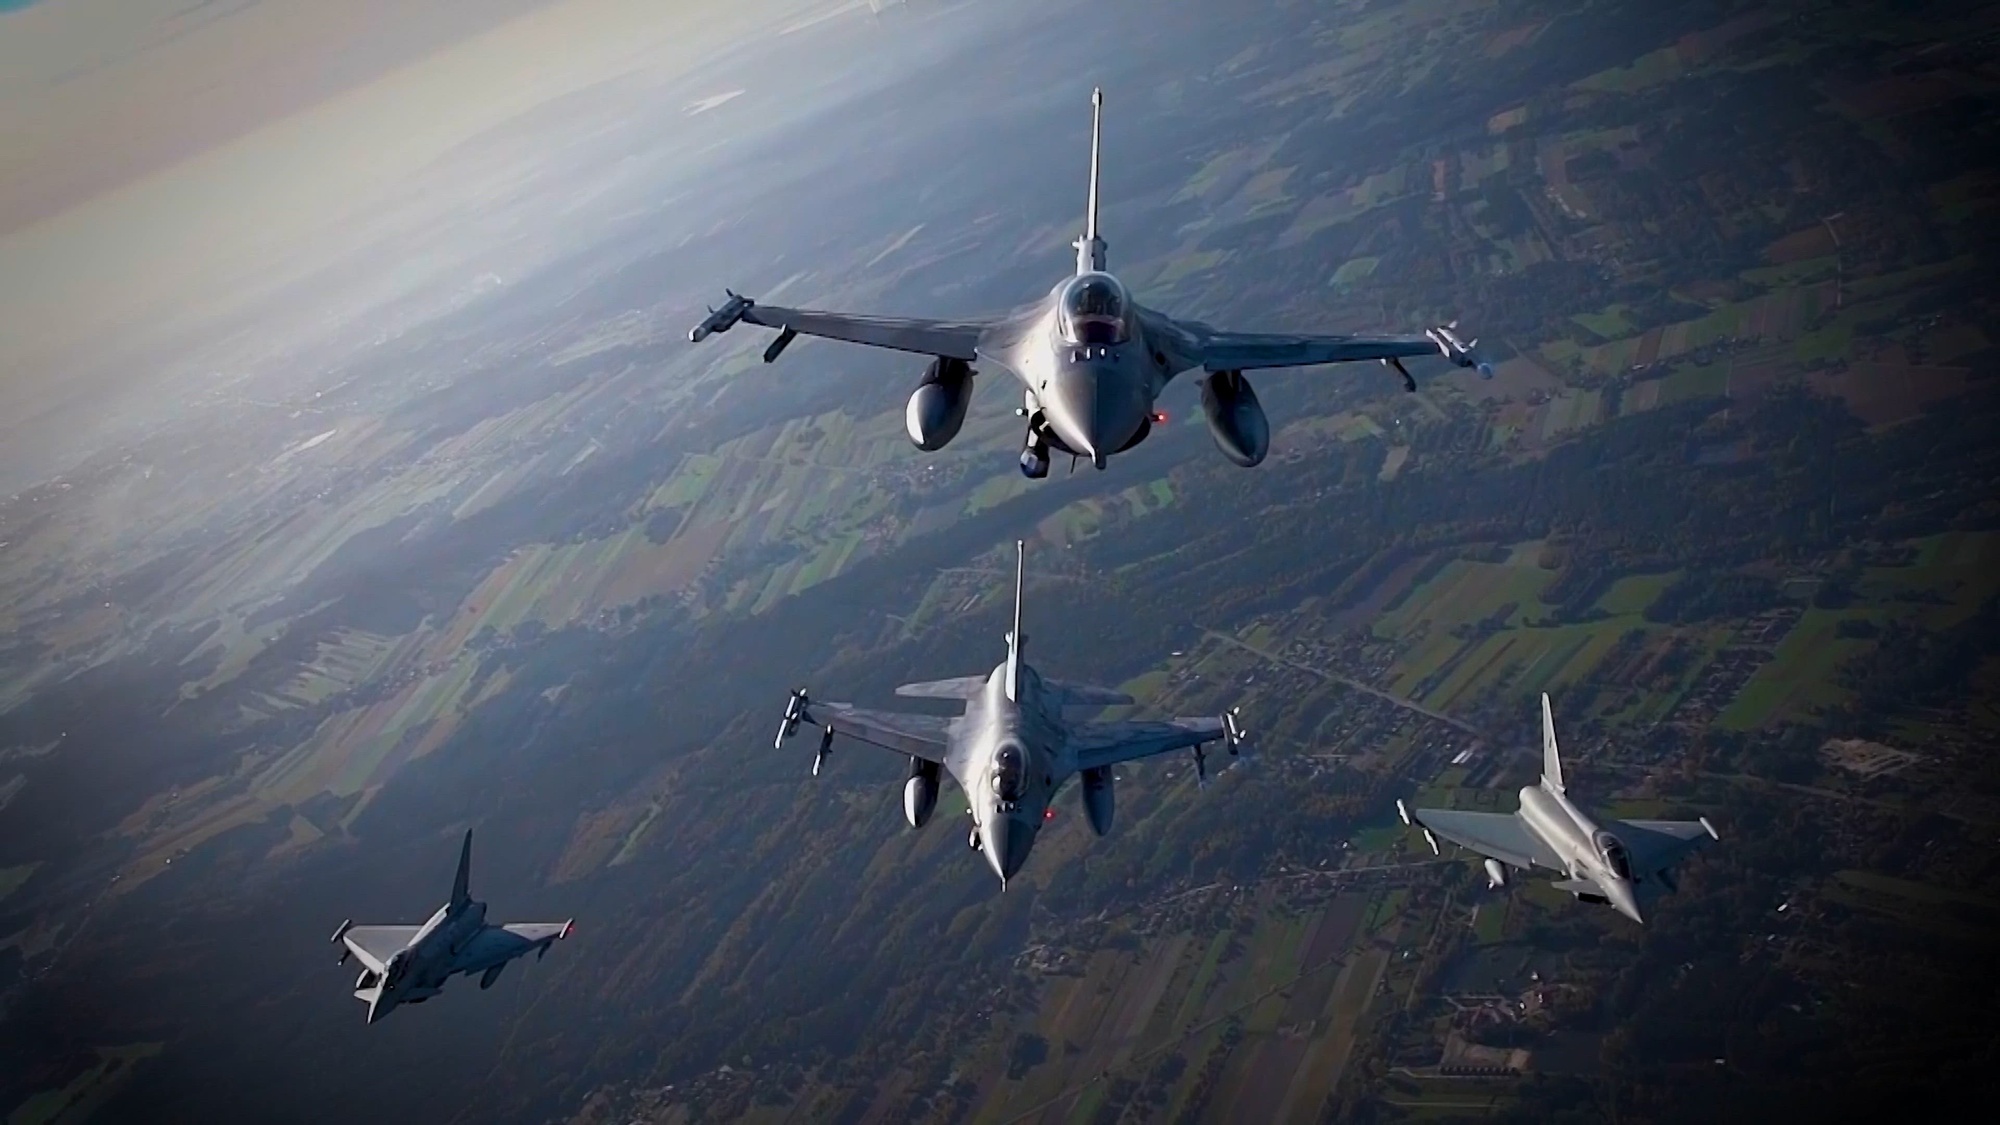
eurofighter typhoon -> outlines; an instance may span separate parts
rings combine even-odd
[[[909,757],[904,797],[906,819],[913,829],[925,826],[936,806],[941,778],[947,772],[967,796],[970,816],[969,847],[982,854],[1004,888],[1025,862],[1058,792],[1073,775],[1081,778],[1082,801],[1092,830],[1101,837],[1111,829],[1114,804],[1114,765],[1183,749],[1193,749],[1199,782],[1206,784],[1205,745],[1221,741],[1233,757],[1245,738],[1233,711],[1214,718],[1181,718],[1165,721],[1067,722],[1065,708],[1129,705],[1135,701],[1121,692],[1044,678],[1025,662],[1021,623],[1025,565],[1024,545],[1018,541],[1013,620],[1004,661],[989,674],[902,685],[898,696],[961,701],[965,710],[957,717],[865,710],[845,704],[811,701],[803,688],[791,693],[775,743],[781,749],[801,724],[821,729],[812,773],[817,776],[837,733]]]
[[[1031,480],[1047,476],[1052,453],[1065,453],[1104,469],[1108,457],[1139,445],[1165,417],[1154,404],[1168,383],[1181,372],[1202,370],[1201,400],[1211,434],[1224,456],[1243,468],[1259,465],[1269,450],[1270,424],[1244,371],[1372,360],[1394,370],[1410,392],[1416,384],[1401,360],[1435,354],[1490,378],[1493,373],[1451,323],[1411,335],[1300,335],[1226,332],[1149,309],[1137,303],[1106,266],[1107,244],[1098,231],[1099,154],[1102,90],[1094,91],[1089,183],[1084,232],[1076,242],[1076,271],[1037,302],[990,320],[950,321],[854,315],[765,305],[735,293],[689,332],[694,343],[742,322],[780,330],[762,356],[769,364],[801,334],[933,357],[905,408],[908,438],[923,452],[940,450],[958,434],[966,414],[977,364],[1010,372],[1024,387],[1025,433],[1019,468]]]
[[[1609,905],[1628,918],[1643,924],[1642,898],[1676,889],[1671,870],[1695,848],[1719,837],[1706,817],[1685,821],[1596,819],[1582,811],[1567,795],[1548,695],[1541,696],[1544,765],[1540,782],[1520,789],[1518,812],[1511,814],[1428,808],[1412,810],[1398,799],[1397,812],[1405,823],[1420,828],[1433,851],[1439,852],[1438,836],[1483,855],[1490,888],[1499,889],[1506,884],[1506,868],[1546,868],[1566,875],[1553,885],[1582,901]]]
[[[345,920],[331,939],[344,945],[338,961],[344,965],[351,953],[364,967],[355,984],[354,996],[368,1004],[367,1023],[372,1024],[402,1003],[420,1004],[437,995],[448,978],[457,974],[481,974],[480,988],[490,988],[509,962],[531,952],[543,957],[553,942],[568,937],[574,922],[490,924],[485,921],[486,905],[470,898],[469,884],[472,832],[466,831],[450,899],[422,925],[355,925]]]

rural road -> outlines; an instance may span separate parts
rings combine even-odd
[[[1432,720],[1446,724],[1483,741],[1485,735],[1470,723],[1377,688],[1357,679],[1308,665],[1249,644],[1233,636],[1203,627],[1204,634],[1221,642],[1256,655],[1270,662],[1283,665],[1341,685]]]

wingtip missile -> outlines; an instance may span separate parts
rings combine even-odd
[[[1441,856],[1441,847],[1435,835],[1426,826],[1422,831],[1423,836],[1432,851],[1436,855]]]
[[[1704,815],[1696,819],[1700,826],[1705,830],[1712,840],[1719,840],[1719,835],[1717,831],[1711,823]]]
[[[338,943],[352,927],[353,924],[351,919],[345,919],[339,926],[329,939],[332,943]]]
[[[834,730],[831,726],[823,727],[821,739],[817,748],[812,768],[812,776],[817,777],[820,773],[825,759],[831,752]]]
[[[781,726],[774,741],[774,749],[782,750],[784,742],[794,734],[798,725],[806,716],[806,706],[809,701],[805,687],[791,691],[781,722]]]
[[[1397,813],[1399,817],[1406,826],[1414,825],[1414,821],[1406,803],[1401,799],[1397,799],[1395,803]]]
[[[728,298],[719,309],[711,307],[706,317],[689,332],[689,341],[697,343],[714,333],[725,332],[740,321],[753,304],[752,300],[725,289]]]
[[[1480,360],[1475,351],[1478,343],[1478,338],[1468,340],[1459,334],[1455,321],[1426,330],[1426,335],[1444,358],[1461,368],[1473,368],[1486,378],[1491,378],[1490,365]]]

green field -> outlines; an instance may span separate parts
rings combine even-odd
[[[1668,587],[1681,577],[1679,571],[1664,574],[1631,576],[1619,579],[1597,602],[1597,608],[1615,617],[1639,616]]]
[[[25,884],[35,871],[41,865],[40,861],[0,868],[0,901],[4,901],[11,894]]]
[[[1603,340],[1615,340],[1636,332],[1638,327],[1629,317],[1630,308],[1621,304],[1615,304],[1597,312],[1574,314],[1572,320]]]
[[[70,1125],[87,1120],[128,1081],[137,1065],[161,1052],[165,1043],[141,1043],[126,1046],[96,1049],[97,1061],[62,1088],[38,1093],[25,1100],[9,1114],[6,1125]]]
[[[1835,678],[1841,663],[1865,650],[1873,642],[1863,639],[1838,637],[1837,629],[1842,620],[1880,620],[1884,611],[1873,606],[1839,610],[1809,609],[1774,651],[1771,661],[1761,667],[1742,688],[1735,699],[1716,719],[1717,726],[1734,730],[1751,730],[1787,716],[1807,717],[1815,707],[1837,704],[1844,695]]]

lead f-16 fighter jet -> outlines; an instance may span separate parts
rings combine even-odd
[[[449,976],[481,973],[480,988],[490,988],[509,961],[531,952],[543,957],[553,942],[568,937],[574,922],[491,925],[485,921],[486,905],[469,897],[469,878],[472,832],[466,832],[450,899],[422,925],[355,925],[345,920],[331,939],[344,945],[338,962],[344,964],[351,953],[365,966],[355,985],[354,997],[368,1003],[367,1024],[373,1024],[399,1004],[419,1004],[438,994]]]
[[[909,774],[904,791],[906,819],[913,829],[924,827],[936,806],[941,775],[947,771],[967,796],[971,821],[969,846],[983,854],[1003,888],[1024,864],[1056,794],[1073,775],[1081,775],[1082,801],[1092,830],[1101,837],[1112,827],[1114,765],[1181,749],[1193,749],[1199,783],[1206,784],[1205,744],[1221,741],[1234,758],[1245,737],[1233,710],[1215,718],[1181,718],[1168,721],[1067,722],[1065,708],[1128,705],[1135,701],[1123,692],[1043,678],[1025,662],[1021,617],[1025,561],[1023,544],[1018,541],[1013,627],[1007,635],[1007,658],[989,674],[902,685],[900,696],[963,701],[964,711],[957,717],[864,710],[844,704],[811,701],[803,688],[791,693],[776,740],[778,749],[803,724],[822,728],[812,773],[817,777],[836,733],[908,756]]]
[[[1106,268],[1106,243],[1098,232],[1099,146],[1102,94],[1094,90],[1089,186],[1084,233],[1076,242],[1077,270],[1034,304],[989,320],[951,321],[865,316],[764,305],[734,292],[689,333],[694,342],[743,322],[780,330],[762,357],[769,364],[800,334],[934,357],[906,405],[906,428],[911,441],[924,452],[940,450],[960,432],[970,399],[976,363],[1010,372],[1024,385],[1026,430],[1020,468],[1032,480],[1047,476],[1052,450],[1105,467],[1107,457],[1138,445],[1164,417],[1154,404],[1168,382],[1183,371],[1202,370],[1202,404],[1212,436],[1225,457],[1244,468],[1259,465],[1269,450],[1270,425],[1244,370],[1374,360],[1395,371],[1410,392],[1416,384],[1401,360],[1436,354],[1490,378],[1492,371],[1449,323],[1414,335],[1301,335],[1224,332],[1143,307]]]
[[[1419,827],[1434,853],[1439,852],[1438,836],[1486,856],[1484,867],[1492,890],[1506,885],[1506,867],[1551,869],[1567,875],[1554,886],[1585,902],[1607,904],[1642,925],[1641,898],[1677,889],[1670,871],[1697,847],[1719,836],[1705,817],[1689,821],[1595,819],[1578,808],[1566,794],[1549,697],[1541,695],[1544,766],[1540,782],[1520,789],[1517,813],[1501,814],[1445,809],[1411,809],[1398,799],[1397,811],[1404,823]]]

